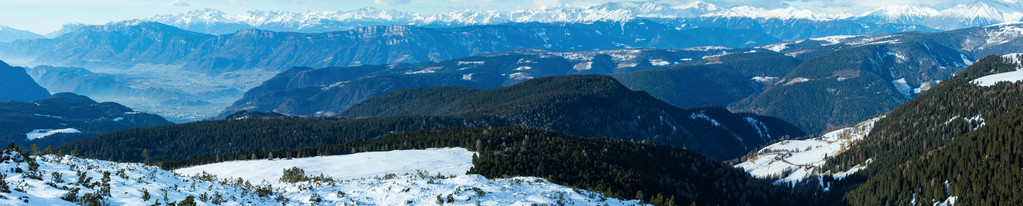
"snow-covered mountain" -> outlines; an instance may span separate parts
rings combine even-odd
[[[853,20],[871,24],[917,25],[944,30],[1020,21],[1023,11],[1021,4],[994,0],[978,0],[958,4],[952,7],[939,9],[928,7],[901,5],[889,5],[858,15],[848,12],[821,12],[793,7],[781,8],[764,8],[749,6],[724,7],[701,1],[677,2],[658,1],[622,2],[612,2],[584,8],[572,7],[559,7],[510,11],[453,10],[434,13],[426,13],[368,8],[345,11],[316,11],[300,12],[278,11],[251,11],[238,14],[228,14],[217,10],[207,9],[196,10],[181,14],[155,16],[144,20],[163,23],[202,33],[217,34],[231,33],[243,29],[256,29],[293,32],[321,32],[345,30],[378,25],[406,25],[430,27],[453,27],[475,25],[487,25],[511,23],[545,23],[566,22],[573,23],[603,21],[627,21],[638,18],[706,18],[723,19],[748,18],[762,20],[810,20],[822,22]]]
[[[20,30],[5,26],[0,25],[0,42],[10,42],[15,40],[24,39],[38,39],[43,38],[43,36],[29,31]]]
[[[285,160],[260,160],[267,167],[232,173],[229,167],[216,167],[233,162],[194,167],[208,172],[180,174],[155,167],[136,163],[121,163],[57,155],[29,156],[17,149],[9,149],[2,154],[0,190],[0,204],[7,205],[27,204],[34,205],[90,205],[96,203],[115,205],[147,205],[157,203],[196,203],[200,205],[303,205],[314,204],[337,205],[361,205],[436,204],[479,205],[524,205],[539,204],[584,205],[597,204],[620,205],[643,205],[636,201],[626,201],[607,197],[601,194],[554,184],[540,178],[524,177],[491,180],[479,175],[464,175],[471,165],[472,152],[459,148],[435,149],[363,153],[348,155]],[[409,168],[435,168],[447,165],[461,166],[463,170],[440,173],[425,170],[411,171],[403,170]],[[298,168],[289,176],[301,181],[279,182],[285,169]],[[351,162],[373,164],[373,167],[349,167]],[[432,157],[444,157],[459,156],[450,160],[425,161]],[[269,182],[251,175],[262,175],[277,177]],[[400,162],[381,162],[385,158],[407,160]],[[365,169],[375,169],[374,173],[365,173]],[[386,167],[376,167],[382,163]]]
[[[955,5],[954,7],[941,10],[932,8],[901,5],[894,5],[881,7],[876,10],[859,15],[853,18],[860,21],[886,23],[920,25],[943,30],[958,29],[962,28],[982,26],[1001,23],[1014,22],[1019,22],[1023,16],[1023,6],[1017,3],[1016,4],[999,1],[973,1]]]

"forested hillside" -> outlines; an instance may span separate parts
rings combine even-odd
[[[776,118],[745,114],[736,114],[716,106],[681,109],[654,98],[645,92],[632,91],[609,76],[590,75],[566,76],[538,78],[507,87],[490,90],[480,90],[452,87],[401,90],[379,96],[352,107],[340,115],[348,117],[418,115],[454,116],[494,116],[521,126],[545,129],[562,133],[583,136],[605,136],[628,140],[649,140],[687,149],[722,160],[739,157],[747,151],[760,145],[785,136],[798,137],[804,134],[798,129]]]
[[[943,174],[950,181],[957,179],[968,185],[967,179],[978,178],[993,174],[976,172],[984,165],[958,165],[954,159],[936,159],[940,154],[954,151],[973,156],[965,146],[951,146],[968,144],[1003,145],[1012,148],[1011,142],[990,142],[998,139],[982,138],[974,133],[992,125],[990,121],[999,117],[1023,104],[1023,88],[1018,84],[1006,82],[988,86],[981,86],[973,82],[977,78],[987,75],[1018,70],[1014,55],[1002,56],[990,56],[979,61],[955,77],[945,81],[911,101],[894,110],[876,124],[869,136],[843,153],[834,157],[827,164],[832,169],[841,170],[870,161],[868,168],[862,174],[872,178],[866,184],[847,195],[845,201],[859,205],[894,204],[907,204],[913,197],[913,193],[917,193],[917,203],[946,199],[946,192],[938,193],[936,188],[947,179],[921,179],[925,176],[908,176],[919,174]],[[911,170],[909,164],[919,168],[921,160],[930,162],[926,169]],[[997,202],[974,202],[983,205]],[[907,180],[893,181],[896,176]],[[980,188],[971,187],[970,191],[980,191]],[[923,189],[922,184],[929,184]],[[1003,130],[999,132],[1015,132]]]
[[[779,80],[773,87],[767,88],[764,92],[752,95],[728,106],[733,110],[778,117],[798,126],[809,133],[821,133],[836,128],[853,124],[890,111],[934,86],[938,82],[950,77],[971,63],[960,53],[943,45],[921,40],[907,33],[905,37],[892,43],[879,44],[851,45],[833,50],[821,49],[828,52],[808,58]]]
[[[59,93],[52,96],[29,102],[18,102],[12,101],[0,102],[0,141],[13,142],[26,148],[30,145],[35,144],[41,147],[56,146],[72,141],[121,129],[165,125],[172,123],[157,115],[138,112],[116,103],[110,102],[99,103],[87,97],[68,93]]]
[[[935,202],[953,202],[958,205],[1023,205],[1023,198],[1020,194],[1019,185],[1023,180],[1023,166],[1021,162],[1023,156],[1023,134],[1023,108],[1017,105],[1016,109],[1000,114],[978,129],[950,140],[948,144],[931,150],[919,157],[879,174],[846,195],[846,202],[853,205],[872,205],[899,204],[930,205]]]

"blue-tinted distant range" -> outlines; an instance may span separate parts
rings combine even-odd
[[[0,28],[0,59],[13,65],[27,67],[29,75],[51,92],[75,92],[103,101],[115,101],[143,111],[157,113],[179,123],[212,117],[242,97],[243,93],[291,67],[326,67],[446,61],[455,58],[524,49],[543,49],[563,51],[580,51],[643,48],[674,49],[703,46],[746,48],[793,40],[841,35],[863,35],[921,31],[932,32],[1020,21],[1023,16],[1021,3],[996,0],[929,2],[899,1],[884,5],[856,2],[819,4],[814,2],[664,1],[552,1],[487,1],[477,2],[438,0],[325,2],[321,1],[286,2],[282,1],[78,1],[72,2],[45,0],[41,1],[0,1],[0,15],[14,15],[42,8],[50,10],[8,18],[0,18],[0,23],[14,26]],[[73,6],[77,7],[65,15],[44,15]],[[46,34],[41,36],[15,27]],[[131,10],[111,12],[111,8]]]
[[[338,0],[0,0],[0,143],[9,143],[0,156],[0,205],[498,205],[1012,205],[1023,205],[1018,183],[1023,182],[1023,105],[1023,0]]]
[[[300,21],[307,24],[319,21],[365,21],[380,24],[399,22],[404,23],[454,22],[459,23],[501,23],[510,20],[529,20],[536,10],[551,9],[602,9],[606,11],[621,9],[628,10],[634,16],[654,16],[691,17],[704,15],[755,16],[785,16],[798,18],[861,19],[899,23],[919,24],[942,29],[995,22],[1018,21],[1022,16],[1020,2],[1015,0],[974,0],[970,1],[948,0],[925,1],[921,0],[871,1],[847,0],[769,0],[763,1],[741,0],[714,0],[700,1],[678,0],[483,0],[476,1],[454,0],[345,0],[338,1],[318,0],[217,0],[213,1],[179,0],[87,0],[76,1],[55,0],[13,0],[0,2],[0,14],[9,18],[0,18],[0,24],[45,35],[59,30],[61,26],[69,23],[98,24],[129,19],[144,19],[155,16],[174,15],[202,9],[211,9],[225,12],[229,15],[216,14],[191,17],[224,23],[241,23],[267,30],[270,24],[291,21]],[[0,34],[0,41],[10,41],[8,35]],[[560,20],[570,20],[572,16],[559,16]],[[598,14],[586,14],[591,18]]]

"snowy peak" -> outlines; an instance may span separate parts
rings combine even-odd
[[[603,10],[607,11],[614,10],[626,10],[632,12],[638,17],[654,17],[667,18],[690,17],[694,17],[703,15],[722,9],[713,4],[698,1],[695,1],[683,4],[669,4],[657,2],[611,2],[590,7],[589,10]]]
[[[844,14],[838,14],[834,16],[829,16],[826,14],[819,14],[809,10],[792,8],[768,9],[746,6],[741,6],[705,15],[707,17],[745,17],[757,19],[780,19],[784,20],[797,19],[824,20],[828,20],[840,18],[844,16]]]
[[[904,5],[885,5],[873,11],[860,15],[860,17],[878,17],[885,21],[890,22],[918,21],[923,18],[932,16],[936,16],[941,13],[938,10],[931,8],[920,7]]]
[[[426,13],[379,9],[370,7],[346,11],[316,11],[300,12],[278,11],[251,11],[239,14],[230,14],[210,9],[195,10],[181,14],[156,16],[145,20],[163,23],[203,33],[224,34],[248,28],[276,31],[301,32],[322,32],[346,30],[375,25],[406,25],[432,27],[447,27],[537,22],[542,23],[586,23],[600,21],[630,21],[637,18],[750,18],[760,20],[774,19],[787,20],[797,19],[822,21],[837,20],[856,20],[868,23],[918,25],[939,29],[955,29],[1018,21],[1023,17],[1023,7],[1019,3],[987,0],[964,3],[943,9],[906,5],[890,5],[856,16],[843,12],[821,12],[817,10],[792,7],[778,8],[766,8],[747,6],[724,7],[701,1],[655,1],[642,1],[611,2],[583,8],[562,6],[549,8],[506,11],[451,10],[434,13]]]
[[[921,25],[938,29],[956,29],[970,27],[983,26],[993,24],[1011,22],[1019,22],[1023,14],[1018,6],[1012,6],[1005,4],[994,4],[998,6],[994,6],[984,1],[976,1],[974,2],[958,4],[952,7],[941,10],[923,7],[903,5],[899,5],[885,6],[871,12],[866,13],[856,17],[854,19],[867,22],[890,23],[914,25]]]

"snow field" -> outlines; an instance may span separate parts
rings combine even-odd
[[[797,182],[811,177],[829,174],[840,177],[862,170],[867,165],[859,165],[844,172],[825,171],[823,167],[828,157],[839,154],[856,142],[867,136],[875,123],[883,117],[877,117],[860,123],[854,126],[833,131],[816,138],[801,140],[787,140],[772,144],[758,151],[756,155],[734,166],[742,168],[748,173],[755,177],[762,178],[778,177],[780,182]]]
[[[474,153],[463,148],[445,148],[441,149],[407,150],[380,152],[367,152],[348,155],[343,155],[288,159],[259,160],[233,161],[203,165],[174,170],[177,174],[194,175],[204,172],[221,177],[241,178],[256,183],[266,181],[275,184],[279,183],[284,169],[295,167],[302,168],[308,174],[323,174],[336,179],[352,179],[381,177],[387,174],[395,174],[414,173],[419,170],[428,171],[446,176],[463,175],[472,167],[472,157]]]

